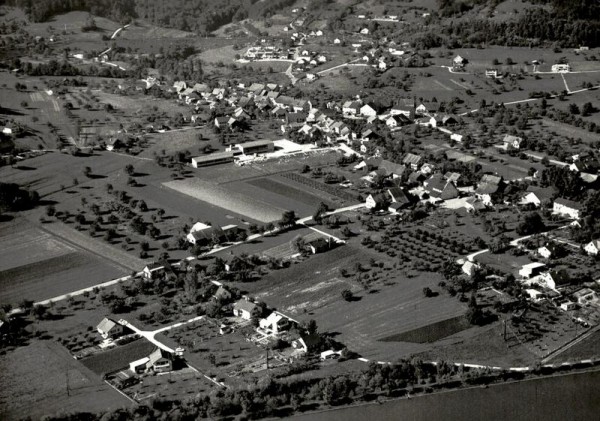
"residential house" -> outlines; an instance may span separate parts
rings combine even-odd
[[[329,250],[333,247],[334,243],[332,242],[331,237],[323,238],[325,237],[320,237],[306,243],[307,248],[314,254],[321,253]]]
[[[369,195],[366,199],[366,207],[369,209],[376,210],[380,209],[384,209],[388,206],[386,206],[389,202],[388,198],[385,195],[381,194],[369,194]]]
[[[437,199],[444,200],[448,200],[453,199],[459,197],[459,192],[453,182],[444,179],[442,175],[438,173],[433,175],[433,176],[424,182],[424,189],[428,193],[430,197]]]
[[[221,302],[227,302],[231,300],[233,296],[231,292],[226,288],[222,285],[220,285],[217,289],[213,295],[213,297],[216,301]]]
[[[292,342],[292,347],[304,353],[311,352],[318,349],[322,343],[322,337],[317,334],[312,334],[310,335],[302,335],[298,338]]]
[[[380,163],[378,167],[380,170],[384,170],[387,177],[391,177],[394,179],[401,178],[405,171],[407,167],[401,164],[397,164],[390,161],[384,159]]]
[[[560,303],[560,308],[564,311],[571,311],[576,309],[576,303],[573,302],[569,300],[565,300]]]
[[[416,104],[414,99],[409,99],[405,98],[397,101],[392,107],[390,111],[390,115],[394,116],[399,115],[403,115],[410,120],[412,120],[415,118],[416,110]]]
[[[452,64],[452,68],[455,70],[463,70],[468,62],[469,61],[459,55],[458,55],[453,59]]]
[[[156,275],[164,270],[164,262],[153,262],[144,267],[142,271],[142,275],[144,278],[149,280],[154,278]]]
[[[499,71],[496,69],[486,69],[485,74],[486,78],[498,78],[499,74]]]
[[[531,278],[531,277],[539,275],[546,266],[544,263],[538,262],[534,262],[532,263],[526,264],[522,266],[518,273],[521,277],[526,278]]]
[[[573,219],[579,219],[581,215],[582,205],[577,202],[562,198],[558,198],[554,201],[553,208],[553,213]]]
[[[523,141],[523,138],[516,136],[511,135],[507,135],[503,138],[503,142],[505,149],[514,149],[519,150]]]
[[[357,101],[347,101],[342,105],[342,110],[343,114],[353,116],[359,114],[362,105],[361,102]]]
[[[571,71],[571,68],[569,64],[554,64],[553,66],[552,64],[551,71],[554,73],[567,73]]]
[[[398,204],[394,208],[396,209],[403,208],[411,204],[411,200],[407,195],[404,190],[398,187],[393,187],[395,188],[390,188],[386,190],[387,195],[391,204]]]
[[[580,306],[585,306],[594,303],[598,302],[598,298],[596,292],[589,288],[583,288],[573,294],[573,297]]]
[[[468,213],[473,213],[480,212],[486,210],[486,206],[482,201],[475,197],[470,197],[465,200],[465,208]]]
[[[186,236],[187,241],[194,245],[205,246],[212,244],[217,244],[222,242],[226,240],[226,237],[222,229],[218,227],[210,227],[205,229],[191,232]]]
[[[277,312],[273,312],[267,318],[259,320],[259,329],[268,334],[278,335],[280,333],[289,329],[291,326],[290,320],[282,314]]]
[[[239,317],[245,320],[250,320],[254,317],[260,314],[261,310],[259,306],[252,302],[246,299],[241,299],[234,303],[233,308],[233,312],[234,316]]]
[[[115,339],[119,337],[124,335],[125,331],[125,327],[114,320],[110,318],[105,318],[98,324],[97,329],[98,333],[101,335],[103,339]]]
[[[477,188],[475,192],[476,197],[482,201],[486,206],[492,206],[496,202],[497,202],[502,195],[504,189],[504,185],[502,177],[489,174],[484,174],[478,184]]]
[[[596,239],[591,241],[585,245],[584,249],[588,255],[592,256],[596,256],[599,254],[600,250],[600,240]]]
[[[478,264],[474,262],[467,260],[461,267],[462,272],[465,274],[469,276],[473,275],[477,270],[481,268],[482,267]]]
[[[413,154],[411,153],[407,153],[402,162],[406,165],[411,167],[414,170],[418,170],[421,164],[422,158],[420,155]]]
[[[535,207],[539,207],[545,204],[550,202],[554,194],[554,190],[551,188],[541,188],[529,186],[526,193],[523,197],[520,202],[522,204],[531,204],[535,206]]]
[[[148,356],[148,360],[146,364],[146,371],[152,371],[156,373],[163,373],[171,371],[173,367],[172,364],[172,355],[166,351],[160,348],[158,348]]]
[[[559,257],[560,253],[564,252],[564,248],[552,242],[547,242],[544,246],[540,247],[537,249],[537,253],[541,256],[547,259],[554,257]]]
[[[559,270],[553,270],[541,275],[542,279],[545,281],[548,288],[555,290],[559,288],[569,284],[571,282],[570,278],[568,274],[563,268]]]
[[[371,106],[368,104],[364,104],[360,109],[360,111],[359,111],[361,115],[369,117],[378,115],[377,114],[377,111]]]
[[[421,116],[423,116],[437,113],[439,110],[439,104],[436,102],[424,102],[415,107],[415,114]]]

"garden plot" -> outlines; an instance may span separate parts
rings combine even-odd
[[[276,221],[281,218],[282,213],[288,209],[281,207],[276,207],[262,200],[262,198],[255,198],[218,186],[206,181],[195,178],[191,179],[179,180],[168,182],[162,184],[167,187],[209,204],[247,217],[264,223]]]

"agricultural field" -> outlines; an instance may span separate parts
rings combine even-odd
[[[72,358],[67,351],[54,341],[35,339],[28,346],[19,347],[3,355],[0,359],[0,382],[7,387],[0,388],[0,419],[15,419],[28,416],[35,417],[79,411],[93,411],[97,412],[131,406],[131,402],[103,382],[101,378]],[[95,397],[90,400],[90,394]]]
[[[189,196],[200,201],[204,201],[210,198],[210,204],[207,202],[211,207],[218,207],[230,212],[235,213],[249,219],[265,223],[275,221],[281,218],[282,213],[288,209],[274,207],[260,199],[230,190],[201,179],[196,178],[192,179],[177,180],[164,183],[164,186]]]
[[[76,243],[55,235],[41,227],[31,227],[27,221],[17,221],[10,231],[5,228],[0,234],[0,249],[7,251],[0,260],[0,302],[17,304],[24,299],[31,299],[37,301],[50,298],[112,279],[123,275],[125,271],[121,266],[91,253]]]

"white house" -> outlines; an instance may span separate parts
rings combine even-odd
[[[573,298],[576,300],[579,305],[584,306],[597,301],[597,297],[596,292],[589,288],[583,288],[573,294]]]
[[[360,113],[361,115],[370,117],[371,116],[375,116],[377,115],[377,111],[372,107],[368,104],[364,104],[360,109]]]
[[[525,292],[534,302],[539,302],[543,300],[545,298],[545,294],[536,289],[532,289],[530,288],[531,289],[526,289]]]
[[[259,328],[266,333],[276,335],[290,328],[290,322],[288,318],[277,312],[273,312],[267,318],[259,320]]]
[[[254,303],[245,299],[242,299],[233,304],[233,312],[234,316],[239,317],[245,320],[251,320],[253,315],[257,312],[259,307]]]
[[[486,69],[485,74],[486,77],[489,78],[498,78],[498,70],[496,69]]]
[[[581,215],[582,204],[569,200],[563,198],[559,198],[554,201],[553,208],[553,213],[567,217],[573,219],[579,219]]]
[[[571,69],[569,64],[555,64],[551,66],[551,71],[555,73],[567,73],[571,71]]]
[[[600,240],[596,239],[597,240],[592,240],[592,241],[585,245],[584,249],[588,255],[595,256],[597,256],[600,251]]]
[[[541,273],[542,269],[545,267],[545,264],[540,262],[534,262],[522,266],[522,267],[518,272],[521,277],[526,278],[530,278],[537,275]]]
[[[360,34],[367,35],[369,34],[369,30],[368,28],[364,28],[360,30]]]
[[[341,44],[341,40],[339,38],[335,38],[337,39],[334,39],[333,43],[336,45],[337,45]]]

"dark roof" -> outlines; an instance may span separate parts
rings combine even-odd
[[[318,346],[321,344],[322,340],[321,336],[317,334],[313,334],[309,335],[302,335],[301,338],[304,343],[309,350]]]
[[[573,201],[563,198],[558,198],[553,202],[559,204],[563,206],[578,210],[581,210],[583,206],[578,202]]]
[[[401,164],[394,163],[390,161],[386,160],[382,160],[380,164],[379,165],[379,169],[381,169],[385,170],[388,175],[391,174],[395,174],[399,176],[401,176],[406,170],[406,166]]]
[[[556,286],[563,285],[570,283],[570,279],[569,275],[565,269],[561,269],[557,270],[551,271],[549,273],[556,285]]]

